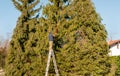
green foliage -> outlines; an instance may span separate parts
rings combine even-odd
[[[21,16],[19,17],[17,25],[14,31],[12,39],[10,45],[10,51],[7,60],[6,72],[6,76],[44,76],[47,63],[48,53],[49,52],[48,35],[49,31],[51,31],[54,35],[54,48],[53,48],[55,53],[57,64],[59,70],[60,76],[105,76],[108,72],[109,74],[110,66],[108,54],[109,50],[106,40],[107,34],[103,24],[101,23],[101,19],[99,15],[95,12],[93,5],[90,0],[49,0],[49,2],[43,9],[43,17],[39,18],[40,19],[32,18],[35,13],[38,12],[39,8],[38,9],[33,11],[31,10],[39,1],[30,0],[33,2],[28,2],[23,0],[19,0],[20,2],[13,0],[13,2],[16,7],[20,12],[21,10]],[[55,73],[52,61],[51,62],[49,73],[49,76],[55,76]]]
[[[0,50],[0,68],[4,68],[5,64],[5,59],[7,54],[7,50],[6,47],[1,47]]]
[[[8,47],[8,42],[10,41],[7,40],[3,41],[5,40],[0,40],[0,69],[5,67],[5,60],[7,55]]]
[[[36,34],[36,26],[38,23],[36,18],[34,18],[34,16],[40,9],[41,8],[36,9],[32,9],[39,3],[39,0],[31,0],[31,2],[28,2],[28,0],[12,0],[15,6],[21,13],[21,15],[18,20],[17,23],[16,27],[13,33],[12,40],[11,39],[10,44],[9,51],[6,63],[6,73],[5,71],[6,76],[40,76],[39,69],[41,67],[37,67],[41,64],[39,63],[40,61],[38,52],[40,50],[35,48],[37,44],[38,39],[37,41],[36,37],[37,39],[35,32]]]
[[[111,66],[111,70],[108,76],[119,76],[120,74],[120,56],[114,56],[110,57],[110,60],[112,64]]]
[[[119,76],[120,74],[120,56],[118,56],[116,60],[117,69],[116,70],[116,76]]]
[[[43,39],[41,42],[42,45],[44,42],[48,43],[47,38],[48,37],[46,37],[49,30],[53,32],[55,35],[54,45],[54,49],[56,57],[57,64],[61,76],[85,76],[104,76],[108,74],[110,70],[110,64],[108,55],[109,49],[106,40],[107,34],[103,24],[101,23],[101,19],[99,15],[96,13],[94,8],[93,5],[90,0],[70,0],[69,5],[63,2],[65,1],[62,0],[50,0],[50,3],[45,6],[47,7],[44,7],[43,12],[44,17],[40,19],[41,23],[42,21],[43,23],[41,34],[42,35]],[[40,63],[46,63],[42,65],[45,66],[46,66],[47,62],[47,53],[49,52],[46,52],[45,55],[42,56],[44,61]],[[51,64],[49,74],[51,76],[55,75],[55,72],[53,67],[52,65],[54,64]],[[39,47],[40,49],[47,48],[44,50],[47,50],[48,46],[47,44],[42,47],[41,46]],[[56,30],[57,28],[58,32],[56,34]],[[43,36],[42,34],[43,32],[44,34]],[[44,69],[46,68],[44,67],[43,67]],[[45,30],[47,31],[42,31]],[[45,74],[40,74],[43,75]]]

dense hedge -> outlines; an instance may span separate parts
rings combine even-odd
[[[21,16],[19,18],[11,40],[9,50],[9,54],[7,58],[6,72],[6,76],[44,76],[45,74],[45,70],[47,62],[49,48],[48,39],[48,34],[50,30],[55,36],[54,39],[54,48],[56,59],[57,65],[59,70],[60,76],[105,76],[109,73],[110,67],[109,58],[108,54],[109,50],[106,40],[107,36],[107,34],[106,30],[104,26],[101,22],[101,18],[100,17],[96,12],[94,7],[91,1],[89,0],[49,0],[48,4],[44,7],[43,6],[42,17],[38,18],[35,17],[35,14],[40,10],[38,9],[33,8],[39,3],[39,0],[35,0],[27,2],[27,0],[12,0],[16,8],[21,12]],[[49,76],[55,76],[55,73],[54,68],[52,62],[51,63],[49,72]]]
[[[3,68],[4,68],[5,64],[5,60],[7,53],[7,49],[5,47],[1,47],[0,50],[0,67]]]
[[[116,71],[116,76],[120,76],[120,56],[116,57],[116,64],[117,68]]]

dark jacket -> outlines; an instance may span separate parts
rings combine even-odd
[[[49,41],[53,41],[54,39],[53,35],[50,31],[49,36]]]

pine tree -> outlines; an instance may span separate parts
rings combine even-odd
[[[107,35],[106,31],[103,24],[101,23],[101,19],[99,15],[96,12],[93,5],[90,0],[74,0],[70,7],[71,8],[69,13],[70,15],[73,19],[70,20],[70,24],[71,22],[73,26],[72,29],[74,29],[75,27],[76,35],[72,37],[75,39],[76,39],[74,44],[77,46],[75,46],[76,52],[78,48],[79,57],[75,56],[77,60],[77,57],[79,61],[75,61],[79,63],[75,65],[79,65],[79,68],[75,70],[77,70],[79,69],[78,75],[89,76],[93,75],[94,76],[103,76],[107,74],[109,72],[110,66],[108,54],[109,51],[108,46],[106,41]]]
[[[40,7],[36,9],[33,8],[39,3],[39,0],[12,0],[12,1],[14,4],[17,10],[18,10],[22,13],[21,14],[17,22],[16,28],[14,30],[12,38],[10,42],[9,52],[7,57],[6,68],[6,73],[5,71],[6,76],[38,76],[36,75],[40,76],[39,73],[39,67],[37,66],[40,64],[36,62],[39,61],[37,52],[36,52],[34,48],[36,47],[37,39],[35,37],[36,30],[36,26],[38,23],[36,17],[35,19],[35,15],[40,9]]]
[[[48,56],[49,50],[48,36],[49,32],[52,32],[54,35],[54,48],[53,48],[55,53],[57,64],[59,69],[59,73],[60,72],[62,71],[60,70],[64,69],[60,66],[64,66],[64,65],[60,63],[65,61],[61,60],[63,61],[60,60],[60,55],[62,55],[61,52],[62,46],[64,43],[62,37],[63,35],[65,38],[64,33],[67,31],[65,30],[61,31],[62,29],[63,28],[64,30],[64,27],[61,27],[63,23],[64,24],[65,24],[67,20],[66,19],[65,17],[67,17],[66,10],[66,9],[68,6],[69,1],[67,0],[49,0],[49,3],[44,7],[43,12],[43,17],[42,17],[38,20],[41,22],[39,22],[41,26],[37,26],[41,29],[38,29],[37,33],[39,36],[38,44],[39,46],[41,58],[40,57],[41,61],[41,65],[40,68],[41,66],[40,70],[44,72],[40,74],[42,75],[40,76],[44,76],[45,75],[45,71],[46,69]],[[55,76],[55,70],[53,65],[53,61],[51,60],[49,71],[49,76]],[[60,74],[60,76],[61,76],[64,75],[62,76],[66,75],[64,73],[61,75],[61,73]]]
[[[45,33],[46,33],[45,36],[42,36],[44,40],[41,41],[41,45],[42,43],[46,43],[46,47],[44,46],[39,48],[43,49],[43,47],[48,48],[47,43],[49,42],[44,39],[45,38],[47,38],[47,33],[50,30],[48,29],[52,30],[53,34],[56,30],[56,27],[58,31],[57,34],[55,32],[54,49],[56,57],[57,64],[61,76],[104,76],[108,74],[110,69],[109,57],[108,56],[109,49],[106,41],[107,35],[107,33],[104,26],[101,22],[101,17],[97,14],[93,5],[91,1],[89,0],[50,0],[50,4],[47,5],[44,9],[43,13],[44,17],[45,18],[40,21],[43,21],[43,25],[42,27],[47,31],[41,31]],[[54,75],[55,74],[53,66],[53,64],[51,64],[49,73],[50,75]],[[47,56],[41,56],[45,58],[46,58],[44,63],[47,64]]]

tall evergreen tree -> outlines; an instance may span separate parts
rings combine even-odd
[[[12,0],[12,1],[14,4],[17,10],[19,10],[21,12],[21,16],[19,18],[17,22],[16,28],[15,28],[13,33],[12,40],[10,42],[9,52],[7,57],[6,68],[6,73],[5,71],[6,76],[38,76],[36,75],[40,76],[39,73],[39,69],[37,61],[39,61],[38,56],[34,48],[35,47],[36,47],[37,38],[36,40],[35,38],[36,28],[35,30],[37,23],[38,25],[37,19],[34,17],[37,12],[39,12],[40,8],[34,9],[34,8],[39,2],[39,0]]]
[[[109,50],[106,40],[107,36],[107,33],[105,29],[103,24],[101,23],[101,19],[99,15],[97,14],[93,5],[91,1],[89,0],[48,0],[51,2],[44,8],[43,12],[44,18],[39,21],[43,21],[43,26],[42,26],[44,30],[43,30],[40,32],[44,34],[43,37],[42,35],[43,39],[41,42],[41,44],[45,43],[47,45],[39,48],[42,49],[45,47],[47,52],[48,45],[48,41],[46,41],[48,33],[47,33],[50,29],[54,34],[55,32],[54,49],[56,57],[57,64],[61,76],[104,76],[108,74],[109,72],[110,66],[108,54]],[[54,75],[55,74],[54,69],[52,62],[51,63],[49,74],[52,75]],[[44,57],[45,63],[44,65],[47,64],[47,55],[46,57],[45,55],[41,57]],[[56,29],[58,30],[57,34],[55,33]]]
[[[110,66],[108,54],[109,50],[106,40],[107,36],[107,34],[103,24],[101,23],[101,19],[99,15],[97,14],[91,1],[92,0],[73,0],[72,4],[70,6],[68,15],[73,18],[69,20],[70,25],[71,23],[72,29],[71,27],[72,31],[70,32],[75,32],[69,37],[73,38],[73,43],[71,45],[73,44],[74,48],[75,49],[71,48],[73,51],[71,52],[75,53],[73,55],[75,59],[71,59],[74,60],[76,60],[71,63],[74,67],[73,66],[74,71],[76,71],[75,75],[92,76],[105,76],[109,72]],[[80,67],[75,67],[77,65]],[[76,65],[73,64],[75,63]]]
[[[41,72],[41,76],[44,76],[45,75],[45,70],[46,70],[48,55],[49,51],[48,36],[49,32],[52,32],[54,35],[54,49],[53,47],[56,57],[56,59],[59,70],[60,73],[61,71],[60,75],[61,75],[64,64],[62,64],[60,63],[65,61],[61,60],[63,61],[60,61],[60,55],[62,55],[61,53],[62,45],[64,44],[62,36],[66,37],[65,36],[64,33],[65,33],[67,29],[65,30],[61,30],[65,28],[60,26],[62,26],[62,24],[66,24],[66,20],[67,21],[65,17],[67,17],[66,10],[66,9],[68,6],[69,1],[67,0],[49,0],[49,3],[44,7],[43,12],[43,17],[38,20],[41,22],[39,22],[41,26],[37,26],[41,29],[38,29],[37,33],[39,36],[38,45],[40,46],[38,47],[40,50],[41,60],[40,64],[41,62],[40,70],[43,71],[44,71],[42,74]],[[52,60],[51,61],[49,71],[49,76],[51,76],[55,75],[55,72]],[[65,74],[63,73],[62,75],[64,76]]]

